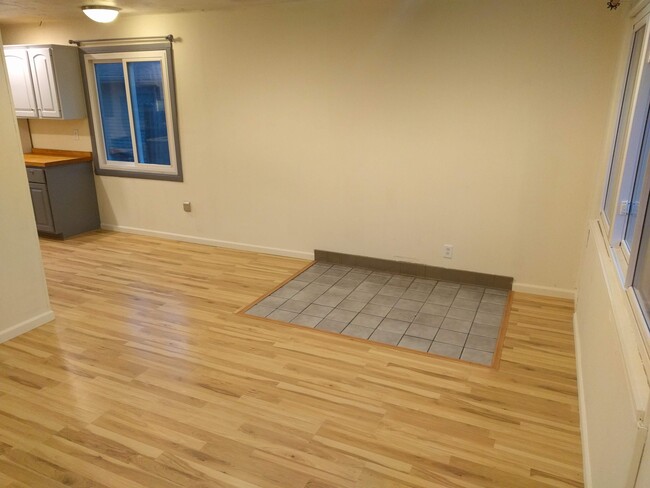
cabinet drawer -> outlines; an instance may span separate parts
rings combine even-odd
[[[44,169],[27,167],[28,181],[36,183],[45,183],[46,182]]]

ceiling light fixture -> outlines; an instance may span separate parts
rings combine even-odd
[[[119,13],[120,9],[116,7],[109,6],[91,5],[86,6],[82,6],[81,8],[84,14],[92,20],[96,22],[103,23],[108,23],[114,21],[117,17]]]

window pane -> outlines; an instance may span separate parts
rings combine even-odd
[[[646,322],[650,323],[650,215],[647,214],[650,212],[650,203],[646,211],[646,215],[640,219],[643,223],[642,233],[634,275],[633,281],[632,285],[646,319]]]
[[[643,185],[643,181],[647,163],[648,156],[650,155],[650,112],[646,119],[646,123],[642,143],[641,153],[638,160],[632,197],[630,201],[630,205],[629,214],[627,218],[625,234],[624,239],[629,249],[631,249],[635,228],[637,221],[637,213]]]
[[[161,61],[144,61],[142,62],[128,62],[129,83],[136,141],[139,162],[145,164],[171,165],[169,147],[164,97],[164,90],[162,76]]]
[[[645,29],[645,25],[635,33],[631,57],[628,69],[620,114],[618,124],[606,194],[605,207],[605,215],[611,223],[616,212],[617,201],[616,194],[618,182],[624,157],[624,146],[631,106],[637,71],[639,64]]]
[[[133,162],[134,156],[130,130],[128,107],[126,99],[126,90],[122,63],[96,63],[94,67],[98,94],[103,135],[107,160]]]

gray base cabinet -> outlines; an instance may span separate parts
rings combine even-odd
[[[92,166],[91,162],[81,162],[42,168],[28,167],[27,172],[37,228],[40,233],[66,238],[80,233],[98,229],[100,222]]]

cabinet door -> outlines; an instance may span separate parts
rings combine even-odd
[[[58,97],[56,82],[54,75],[51,50],[48,48],[30,48],[28,51],[36,97],[36,101],[39,112],[39,116],[43,118],[60,118],[61,114]]]
[[[30,183],[30,191],[35,217],[37,229],[40,231],[49,232],[53,232],[55,231],[47,188],[45,184],[34,183]]]
[[[11,90],[15,108],[16,117],[36,117],[38,116],[28,54],[26,49],[5,49],[5,57]]]

